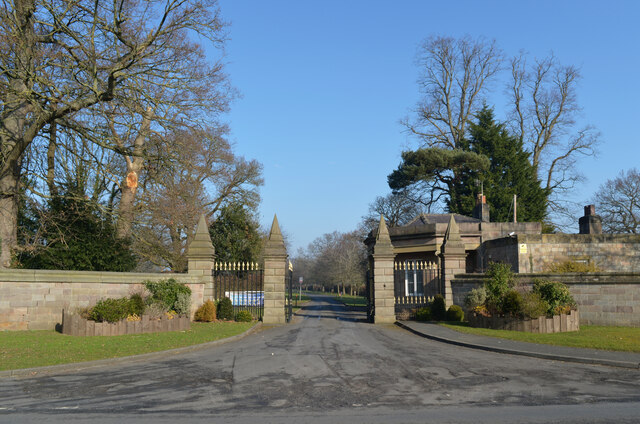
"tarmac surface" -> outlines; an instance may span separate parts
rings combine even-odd
[[[447,332],[436,334],[435,326],[417,326],[411,330],[431,337],[421,337],[397,326],[376,326],[364,322],[364,313],[349,310],[329,297],[318,296],[301,311],[293,324],[267,328],[233,341],[187,352],[162,355],[145,360],[117,361],[92,368],[67,369],[34,376],[16,376],[0,379],[0,423],[36,422],[55,423],[91,422],[96,423],[146,422],[275,423],[495,423],[628,423],[637,422],[640,415],[640,371],[636,369],[570,362],[494,352],[490,350],[464,347]],[[450,338],[446,344],[433,337]]]

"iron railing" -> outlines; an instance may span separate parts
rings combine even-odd
[[[396,299],[396,303],[401,302],[415,304],[420,300],[420,304],[426,303],[437,294],[441,294],[440,280],[439,275],[439,269],[436,263],[419,259],[414,260],[406,260],[394,262],[394,295]]]

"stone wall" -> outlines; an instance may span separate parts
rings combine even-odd
[[[514,236],[485,242],[483,246],[487,261],[511,263],[515,272],[526,273],[548,272],[551,264],[568,260],[582,261],[593,264],[602,272],[640,272],[640,235],[619,234],[516,234]]]
[[[575,273],[559,274],[520,274],[516,276],[524,284],[531,285],[535,277],[565,283],[576,301],[580,312],[580,323],[590,325],[625,326],[640,326],[640,273],[593,273],[579,274]],[[454,303],[463,306],[465,296],[470,290],[483,284],[484,274],[459,274],[451,281]]]
[[[0,330],[52,330],[62,321],[62,310],[91,306],[101,299],[123,297],[143,289],[143,282],[149,280],[155,281],[171,278],[188,285],[192,291],[192,306],[191,317],[195,313],[195,309],[204,302],[204,284],[199,276],[184,274],[139,273],[97,272],[39,270],[0,270]]]

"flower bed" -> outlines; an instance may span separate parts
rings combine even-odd
[[[139,321],[129,321],[125,319],[119,321],[115,323],[103,322],[97,322],[85,319],[78,314],[63,310],[62,323],[62,334],[78,336],[109,336],[175,331],[185,331],[190,329],[190,320],[188,316],[183,316],[177,315],[170,318],[166,315],[158,319],[152,319],[148,316],[143,314]]]
[[[478,313],[469,313],[467,317],[470,326],[474,327],[516,331],[545,334],[552,333],[575,331],[579,331],[579,314],[577,310],[571,310],[569,314],[555,315],[550,318],[544,316],[534,319],[520,319],[513,317],[485,316]]]

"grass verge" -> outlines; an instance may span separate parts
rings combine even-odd
[[[640,328],[632,327],[616,327],[583,325],[579,326],[581,331],[549,334],[536,334],[523,332],[469,327],[463,323],[458,324],[450,323],[441,323],[446,327],[458,331],[471,334],[501,338],[518,341],[572,347],[589,348],[615,351],[640,352]]]
[[[304,294],[303,293],[301,297],[299,293],[293,293],[292,298],[292,308],[293,312],[294,312],[302,308],[303,305],[311,300],[309,296],[308,296]]]
[[[360,306],[365,306],[367,305],[367,301],[365,297],[360,296],[342,295],[343,296],[334,295],[334,298],[338,300],[347,306],[357,307]]]
[[[192,323],[190,331],[114,336],[103,336],[83,337],[63,335],[54,331],[10,331],[0,332],[0,371],[45,366],[112,358],[148,353],[199,344],[226,338],[243,333],[256,323],[217,322],[219,323]]]

